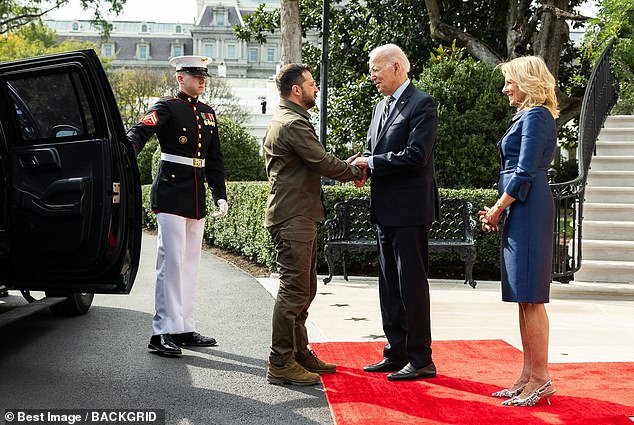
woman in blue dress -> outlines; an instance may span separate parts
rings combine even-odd
[[[505,77],[503,93],[508,96],[510,105],[518,109],[509,129],[498,144],[502,162],[498,186],[500,197],[494,205],[479,212],[483,231],[497,230],[501,214],[506,211],[501,240],[501,280],[503,301],[519,303],[519,324],[524,356],[523,367],[518,379],[510,388],[501,390],[491,395],[508,399],[502,404],[517,406],[533,406],[543,397],[550,404],[550,396],[555,392],[548,370],[548,350],[549,324],[545,305],[549,300],[551,275],[554,213],[554,200],[548,184],[547,171],[556,147],[557,131],[555,120],[558,116],[555,80],[542,59],[534,56],[516,58],[499,66]]]

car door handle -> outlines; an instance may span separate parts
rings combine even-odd
[[[41,196],[42,201],[47,203],[52,199],[59,194],[64,193],[71,193],[76,192],[80,193],[84,192],[86,182],[90,179],[82,177],[77,177],[75,178],[69,178],[65,179],[57,180],[48,185],[48,186]]]
[[[47,217],[76,216],[83,216],[85,212],[84,192],[89,189],[90,179],[79,177],[53,181],[39,197],[19,189],[16,198],[19,206],[24,209],[32,211],[40,215]],[[77,192],[78,202],[63,204],[54,204],[50,201],[57,195],[63,193],[71,193]]]
[[[30,149],[16,156],[23,169],[30,169],[48,167],[61,168],[61,160],[59,154],[55,148],[38,148],[34,149]]]
[[[22,168],[29,169],[35,168],[39,166],[39,163],[36,157],[32,155],[23,155],[18,158],[19,161]]]

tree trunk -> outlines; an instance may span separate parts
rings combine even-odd
[[[568,0],[548,0],[543,3],[547,9],[542,15],[541,23],[539,32],[535,33],[533,48],[533,54],[540,56],[544,59],[549,69],[557,80],[559,71],[561,52],[563,47],[569,36],[569,30],[567,22],[556,14],[553,10],[559,10],[564,12],[568,12]]]
[[[302,38],[299,4],[299,0],[282,0],[280,11],[280,27],[282,44],[281,53],[281,64],[296,63],[300,63],[302,60],[301,54]]]
[[[542,0],[541,5],[534,16],[528,16],[531,0],[510,0],[507,12],[507,46],[506,59],[511,59],[520,55],[528,49],[532,54],[541,56],[557,80],[559,71],[561,52],[565,43],[568,39],[568,25],[565,20],[583,18],[568,12],[569,0]],[[450,43],[455,40],[457,45],[465,48],[470,55],[487,64],[495,66],[504,60],[504,56],[494,51],[487,45],[461,29],[442,22],[442,13],[441,4],[436,0],[425,0],[429,20],[430,32],[433,39]],[[581,98],[571,98],[559,90],[560,117],[557,121],[558,127],[579,116],[581,103]]]
[[[429,20],[430,32],[432,39],[437,40],[445,41],[451,44],[455,40],[457,46],[465,48],[468,53],[485,63],[491,66],[495,66],[501,62],[502,58],[485,43],[458,28],[446,24],[441,21],[441,11],[437,0],[425,0]]]

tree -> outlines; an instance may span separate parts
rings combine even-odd
[[[440,2],[436,0],[425,0],[430,22],[430,31],[432,38],[450,43],[455,39],[458,46],[466,48],[468,53],[487,64],[494,66],[504,61],[526,54],[534,54],[542,57],[559,83],[558,97],[561,114],[558,123],[558,127],[579,116],[582,97],[569,95],[565,90],[565,79],[559,78],[564,66],[570,67],[572,61],[566,56],[567,50],[573,49],[569,39],[569,22],[584,22],[589,19],[574,12],[574,8],[580,4],[580,0],[543,0],[536,2],[531,0],[489,1],[494,9],[502,12],[506,15],[505,32],[506,45],[501,49],[490,46],[466,25],[460,26],[446,22],[445,16],[449,2]],[[470,2],[461,2],[467,7],[471,7]]]
[[[0,34],[10,33],[31,22],[39,20],[42,16],[51,11],[59,8],[67,4],[71,0],[2,0],[0,3]],[[93,13],[93,22],[96,27],[100,28],[105,35],[109,33],[110,25],[103,17],[101,10],[109,10],[115,14],[119,14],[122,10],[126,0],[80,0],[81,7],[85,10],[91,10]]]
[[[584,52],[588,62],[592,63],[601,53],[609,41],[615,40],[615,48],[612,56],[617,78],[620,84],[619,99],[613,111],[620,114],[634,114],[634,8],[630,0],[604,0],[600,5],[598,17],[593,19],[585,37]]]
[[[302,37],[299,6],[299,0],[281,0],[280,15],[280,23],[282,44],[281,55],[281,63],[284,64],[301,62],[302,42]]]
[[[97,49],[96,43],[88,42],[82,42],[74,40],[68,40],[58,44],[56,40],[55,32],[40,22],[32,22],[22,26],[22,27],[10,34],[0,34],[0,62],[8,61],[42,55],[81,49]]]
[[[113,69],[108,71],[108,78],[117,102],[125,129],[129,128],[139,122],[152,104],[160,97],[170,94],[173,90],[175,86],[173,75],[167,71],[147,68],[135,68],[127,69]]]

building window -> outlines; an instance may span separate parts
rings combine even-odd
[[[142,24],[141,27],[141,32],[143,33],[147,33],[149,29],[148,30],[148,25],[146,24]]]
[[[179,43],[174,43],[176,44],[172,44],[172,57],[181,56],[183,55],[183,45]]]
[[[237,46],[234,44],[228,44],[227,47],[227,58],[230,59],[236,59],[237,57]]]
[[[79,31],[79,24],[77,22],[73,22],[72,27],[72,31]]]
[[[224,26],[225,24],[225,17],[224,12],[220,12],[216,14],[216,25],[219,26]]]
[[[213,58],[215,55],[215,47],[214,43],[204,43],[203,46],[203,55],[209,57],[209,58]]]
[[[149,51],[150,49],[149,44],[145,43],[141,43],[137,44],[137,58],[142,60],[146,60],[149,59]]]
[[[182,33],[182,26],[180,25],[176,25],[175,30],[175,32],[179,34]]]
[[[101,47],[101,50],[102,56],[107,57],[114,57],[114,52],[115,52],[113,43],[103,43]]]
[[[276,60],[275,55],[276,57],[276,53],[274,48],[267,48],[267,61],[270,62],[275,62]]]
[[[255,48],[249,48],[249,57],[248,61],[251,62],[259,62],[259,52],[257,47],[253,47]]]

